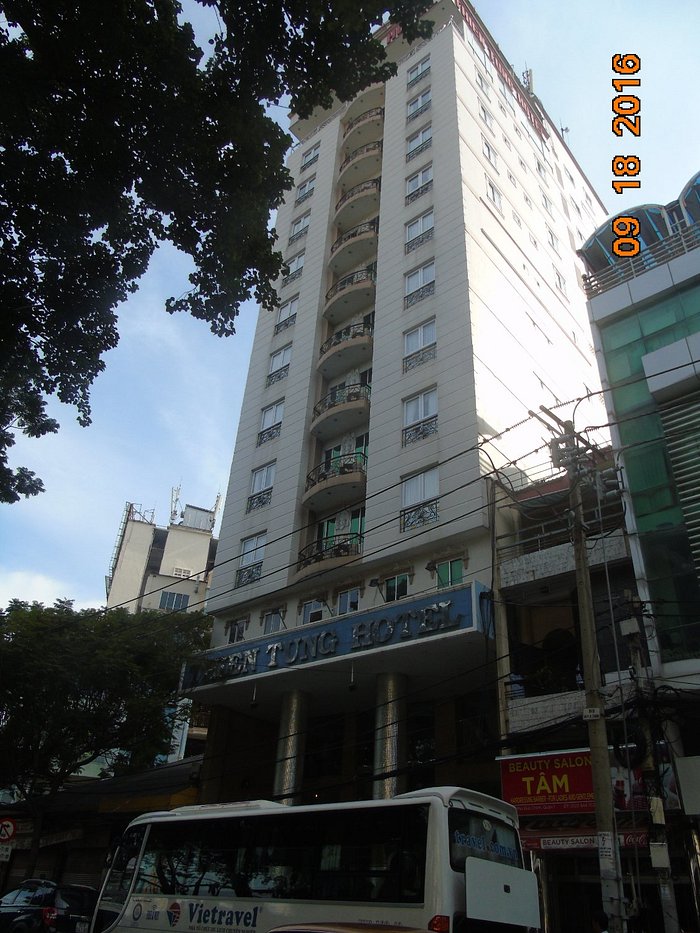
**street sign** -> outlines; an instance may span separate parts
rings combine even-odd
[[[7,844],[14,838],[16,831],[16,824],[15,820],[8,817],[2,817],[0,820],[0,844]]]
[[[12,846],[8,844],[0,844],[0,862],[6,862],[10,860],[12,851]]]

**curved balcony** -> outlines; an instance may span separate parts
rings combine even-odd
[[[379,176],[381,172],[383,144],[382,140],[368,143],[353,150],[340,165],[338,177],[338,187],[344,192],[363,182]]]
[[[368,109],[351,119],[344,126],[342,143],[345,151],[349,152],[364,144],[382,139],[384,119],[384,108],[377,106]]]
[[[326,302],[323,314],[328,321],[335,325],[347,320],[356,314],[371,307],[374,302],[376,288],[375,281],[376,276],[372,268],[358,270],[344,277],[334,284],[326,294]]]
[[[310,432],[322,440],[360,429],[366,425],[369,417],[370,401],[370,389],[368,385],[353,384],[348,386],[336,387],[314,406]]]
[[[329,268],[337,275],[347,271],[376,258],[379,223],[378,217],[360,224],[341,234],[331,246],[329,264]]]
[[[342,195],[336,204],[334,222],[339,230],[346,231],[379,212],[381,180],[380,178],[373,178],[354,186]]]
[[[323,563],[323,570],[330,569],[357,559],[362,553],[362,537],[354,532],[347,534],[339,534],[313,542],[301,550],[298,556],[297,573],[304,575],[310,574],[320,569],[319,564]]]
[[[320,349],[317,370],[327,379],[334,378],[342,373],[359,367],[363,364],[369,363],[372,357],[373,339],[373,326],[365,323],[356,323],[345,327],[336,332],[323,343]]]
[[[349,105],[343,119],[346,125],[348,125],[362,114],[371,109],[383,106],[385,101],[385,86],[384,82],[378,82],[364,89]]]
[[[332,510],[357,501],[364,497],[366,488],[366,457],[363,453],[358,452],[333,458],[330,462],[322,462],[307,474],[305,490],[302,499],[304,505],[314,509]]]

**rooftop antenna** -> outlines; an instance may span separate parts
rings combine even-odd
[[[170,523],[175,524],[181,510],[180,496],[181,488],[181,484],[176,487],[171,487],[171,500]]]
[[[560,134],[563,140],[564,138],[565,140],[565,134],[568,134],[570,131],[569,127],[560,126]]]

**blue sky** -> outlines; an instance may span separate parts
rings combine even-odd
[[[105,358],[106,369],[92,390],[93,425],[85,430],[77,425],[73,409],[52,402],[52,412],[62,424],[60,433],[36,440],[19,437],[10,461],[33,469],[44,479],[46,493],[0,509],[0,607],[13,597],[50,603],[61,596],[73,599],[79,608],[104,604],[104,583],[125,503],[130,500],[155,511],[157,524],[167,525],[172,487],[181,486],[181,502],[211,508],[219,492],[225,493],[257,312],[253,304],[243,306],[235,336],[224,340],[211,334],[205,324],[182,315],[173,318],[163,310],[166,298],[187,288],[188,261],[170,249],[159,251],[139,289],[119,311],[121,341]],[[518,74],[532,68],[535,90],[556,124],[568,127],[567,142],[611,214],[644,201],[667,203],[700,168],[700,123],[694,96],[686,91],[696,70],[696,39],[700,16],[696,0],[676,0],[665,9],[647,0],[635,3],[595,0],[565,7],[553,0],[480,0],[476,9]],[[622,51],[641,55],[642,138],[620,140],[611,133],[611,56]],[[612,191],[610,161],[617,153],[641,157],[641,189],[619,196]],[[207,30],[207,16],[190,0],[184,4],[201,33]]]

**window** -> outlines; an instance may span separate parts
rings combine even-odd
[[[359,607],[359,589],[355,587],[338,593],[337,610],[339,616],[350,612],[357,611]]]
[[[434,221],[434,213],[432,208],[430,210],[414,220],[405,225],[405,241],[408,243],[418,237],[433,229]]]
[[[536,160],[536,168],[539,175],[546,181],[546,171],[544,165],[538,160]]]
[[[435,317],[420,325],[412,329],[404,334],[404,353],[406,356],[415,353],[428,346],[436,344],[436,332]]]
[[[274,482],[276,462],[272,462],[252,471],[251,486],[251,494],[254,495],[273,486]]]
[[[402,506],[407,507],[434,499],[438,496],[439,488],[439,479],[438,468],[435,467],[402,480]]]
[[[173,568],[173,577],[188,578],[192,575],[192,570],[188,568],[176,567]]]
[[[415,118],[429,109],[431,101],[431,88],[428,88],[407,103],[407,120],[409,121]]]
[[[166,590],[161,592],[160,599],[159,608],[164,610],[177,611],[185,610],[188,606],[190,597],[186,594]]]
[[[404,426],[408,426],[432,417],[437,414],[438,397],[436,387],[423,392],[404,401]]]
[[[492,164],[494,168],[497,168],[497,164],[498,158],[497,153],[493,146],[482,136],[482,150],[488,161]]]
[[[555,252],[559,253],[559,242],[557,237],[549,227],[546,226],[547,238],[549,245],[553,248]]]
[[[463,561],[459,559],[440,562],[436,565],[437,587],[441,588],[458,585],[463,582]]]
[[[263,614],[262,620],[263,634],[268,635],[275,633],[281,629],[282,621],[282,614],[280,609],[276,608],[268,611]]]
[[[301,252],[287,260],[288,271],[285,278],[289,279],[296,274],[300,274],[303,269],[305,253]]]
[[[405,294],[406,296],[429,284],[433,283],[435,278],[435,262],[432,260],[421,267],[405,275]]]
[[[264,556],[266,541],[266,532],[251,536],[242,540],[241,545],[240,566],[247,566],[262,561]]]
[[[308,212],[294,220],[291,226],[290,233],[290,242],[292,242],[306,233],[310,222],[311,211]]]
[[[478,104],[479,114],[482,120],[487,126],[487,127],[493,131],[493,117],[492,115],[481,101],[479,100]]]
[[[546,211],[551,215],[553,215],[553,206],[552,202],[540,188],[541,200],[542,204]]]
[[[555,283],[557,288],[562,294],[566,296],[566,283],[564,278],[558,270],[554,268]]]
[[[312,195],[315,187],[316,175],[311,176],[296,188],[296,204],[302,203]]]
[[[301,163],[301,169],[303,170],[307,168],[318,160],[320,151],[320,141],[303,153]]]
[[[527,172],[527,166],[525,162],[522,158],[519,158],[519,164],[521,169],[525,172]]]
[[[530,198],[527,194],[524,194],[524,200],[527,206],[531,208],[532,208],[532,202]]]
[[[228,643],[231,644],[245,640],[245,635],[248,624],[248,618],[244,618],[242,619],[227,623],[228,639]]]
[[[284,408],[284,399],[262,409],[261,416],[261,430],[265,430],[275,425],[280,424],[283,418]]]
[[[508,150],[512,150],[512,146],[509,139],[508,138],[504,133],[502,137],[502,138],[505,145]]]
[[[384,582],[385,590],[385,600],[389,602],[408,596],[408,583],[409,581],[407,573],[401,573],[394,576],[386,578]]]
[[[433,180],[433,170],[432,163],[430,163],[406,180],[406,194],[409,195]]]
[[[424,127],[416,133],[411,136],[407,139],[407,159],[409,160],[428,148],[432,142],[432,127],[430,123],[428,126]]]
[[[487,197],[500,212],[502,209],[502,197],[500,191],[488,176],[486,179]]]
[[[275,332],[277,333],[293,323],[296,317],[299,299],[296,295],[295,297],[286,302],[279,308],[277,318],[277,323],[275,327]]]
[[[302,624],[306,624],[316,622],[322,620],[323,614],[324,602],[314,599],[304,603],[302,607]]]
[[[269,373],[277,372],[289,364],[291,357],[292,345],[291,343],[270,355]]]
[[[513,210],[512,215],[514,221],[518,227],[522,227],[522,222],[518,214],[514,211]]]
[[[534,235],[530,232],[529,234],[529,238],[531,243],[534,247],[536,249],[538,248],[538,244],[536,239]]]
[[[415,83],[427,74],[430,70],[430,56],[428,55],[419,62],[407,70],[407,85],[410,86]]]
[[[490,91],[489,84],[487,80],[483,74],[477,69],[476,72],[476,82],[488,99]]]

